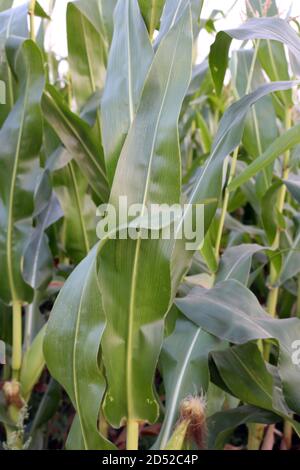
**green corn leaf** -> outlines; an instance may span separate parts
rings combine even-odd
[[[260,100],[257,104],[253,106],[246,122],[243,139],[243,143],[247,151],[251,157],[256,158],[260,156],[273,142],[277,138],[278,134],[275,111],[272,104],[272,100],[270,96],[266,96]],[[254,51],[249,50],[234,51],[230,64],[235,88],[239,98],[245,94],[248,87],[248,92],[252,92],[265,82],[263,74],[257,60],[255,61]],[[249,85],[248,81],[252,72],[252,79]],[[268,119],[268,126],[264,125]],[[253,66],[253,72],[251,68]]]
[[[153,51],[148,34],[139,10],[137,0],[125,0],[118,3],[115,13],[115,30],[109,57],[106,86],[103,94],[101,108],[103,141],[108,179],[112,182],[119,156],[129,129],[134,119],[140,99],[146,76],[153,59]]]
[[[281,418],[273,412],[261,409],[253,406],[245,405],[229,410],[219,412],[211,416],[208,420],[208,449],[213,450],[223,450],[226,443],[228,443],[233,432],[238,426],[249,423],[253,423],[272,424],[278,422]]]
[[[267,410],[281,413],[285,413],[286,410],[281,408],[281,403],[274,403],[273,378],[268,370],[260,352],[256,344],[251,342],[243,345],[231,347],[219,354],[218,352],[212,352],[210,357],[218,371],[228,390],[243,402]]]
[[[52,377],[42,398],[36,413],[34,419],[30,428],[30,436],[33,436],[35,432],[42,428],[53,416],[56,412],[62,395],[60,386]]]
[[[34,11],[35,16],[36,16],[43,19],[51,20],[50,16],[48,15],[42,7],[39,2],[36,1]]]
[[[117,0],[89,0],[88,2],[84,0],[76,0],[76,6],[94,26],[100,34],[102,39],[106,43],[107,51],[110,45],[113,33],[113,15]]]
[[[25,37],[28,33],[28,29],[26,19],[28,11],[26,4],[16,8],[6,9],[5,8],[1,9],[0,18],[0,29],[1,47],[4,47],[5,41],[9,36],[14,35],[19,35],[19,37]]]
[[[296,200],[298,202],[300,202],[300,176],[295,174],[290,174],[287,180],[284,180],[284,182],[287,187],[289,191]]]
[[[39,378],[45,366],[45,361],[43,351],[43,343],[45,334],[46,326],[44,326],[37,335],[32,343],[30,347],[26,352],[23,359],[20,377],[21,392],[22,396],[26,402],[29,400],[31,393]]]
[[[234,191],[258,173],[275,161],[276,159],[287,151],[299,144],[300,140],[300,124],[298,124],[293,127],[285,132],[280,136],[267,148],[265,152],[261,155],[253,162],[240,174],[229,184],[228,188],[230,191]]]
[[[300,338],[300,321],[296,319],[279,320],[271,318],[262,308],[252,292],[235,280],[228,280],[220,283],[212,289],[206,290],[194,288],[186,298],[176,300],[176,305],[188,318],[206,331],[226,341],[236,344],[243,344],[252,340],[263,339],[275,339],[279,346],[279,360],[278,367],[285,399],[289,407],[297,413],[300,408],[300,401],[296,391],[299,386],[299,370],[300,366],[293,363],[293,342]]]
[[[210,227],[204,239],[203,244],[200,250],[201,254],[205,260],[206,263],[211,273],[215,273],[218,269],[218,262],[216,258],[215,250],[214,248],[215,242],[212,235],[212,227]]]
[[[79,1],[68,3],[67,12],[67,31],[70,72],[72,83],[72,90],[77,105],[77,109],[81,110],[89,98],[98,90],[103,90],[105,81],[107,56],[107,47],[106,40],[96,28],[88,17],[81,11],[80,6],[85,2]],[[100,1],[90,0],[90,8],[94,10],[93,18],[97,15]],[[100,112],[98,109],[97,120],[98,131],[100,137]]]
[[[49,172],[46,170],[42,175],[37,187],[35,194],[35,207],[34,214],[35,226],[24,252],[24,263],[23,276],[26,282],[34,289],[39,289],[46,288],[52,277],[53,273],[53,260],[51,251],[49,245],[49,240],[46,231],[49,227],[59,220],[63,215],[62,209],[56,196],[52,190]]]
[[[70,429],[66,443],[66,450],[86,450],[86,447],[83,438],[81,430],[80,422],[78,414],[76,414],[73,420],[72,425]]]
[[[278,18],[257,18],[249,20],[238,28],[226,31],[222,31],[218,33],[215,41],[211,48],[209,59],[210,66],[217,93],[221,93],[228,64],[228,54],[232,39],[245,40],[266,39],[279,41],[287,46],[290,51],[295,57],[299,57],[300,49],[300,39],[298,35],[286,21]]]
[[[186,442],[189,424],[190,424],[188,420],[184,420],[178,424],[175,429],[173,433],[165,447],[163,447],[163,450],[174,451],[186,450]]]
[[[230,279],[234,279],[245,285],[248,283],[252,260],[253,255],[260,251],[266,249],[260,245],[254,244],[242,244],[242,245],[230,247],[226,249],[221,259],[218,272],[216,278],[216,283]]]
[[[266,96],[253,106],[247,118],[243,138],[243,144],[250,156],[255,159],[261,155],[274,141],[278,135],[276,116],[271,97]],[[250,50],[240,50],[233,53],[231,61],[231,68],[235,89],[239,98],[246,93],[254,90],[259,86],[266,82],[254,51]],[[263,169],[262,174],[259,174],[257,182],[260,195],[264,194],[269,187],[272,177],[272,165]],[[265,125],[267,119],[269,125]]]
[[[89,252],[97,240],[95,226],[96,207],[88,190],[88,181],[81,172],[76,162],[72,160],[62,167],[57,169],[53,168],[53,185],[57,196],[64,213],[61,230],[61,241],[63,250],[67,256],[76,263],[80,262]],[[55,153],[61,156],[67,152],[60,147]]]
[[[261,204],[261,214],[262,224],[266,234],[268,242],[271,246],[273,244],[278,228],[284,229],[284,219],[282,215],[278,212],[276,203],[278,199],[278,193],[283,183],[279,180],[274,182],[268,190],[262,199]]]
[[[178,20],[181,17],[182,13],[187,6],[190,6],[192,11],[193,33],[195,39],[200,29],[200,17],[204,1],[205,0],[179,0],[178,2],[173,0],[166,0],[165,5],[161,19],[161,23],[160,27],[159,34],[155,41],[155,47],[157,47],[163,38],[174,25]]]
[[[235,102],[224,114],[221,120],[217,134],[215,138],[211,154],[201,169],[199,176],[189,194],[188,201],[190,207],[184,213],[178,229],[183,225],[187,217],[189,217],[192,206],[202,200],[213,200],[218,201],[221,195],[223,182],[223,171],[225,159],[239,144],[242,138],[246,118],[250,108],[260,99],[275,91],[289,89],[296,82],[276,82],[260,86],[257,90]],[[175,246],[172,257],[172,278],[173,292],[175,293],[179,282],[189,266],[193,252],[185,250],[185,240],[176,240]],[[206,233],[215,215],[217,208],[217,203],[212,203],[204,207],[204,222],[205,226],[204,231]],[[238,226],[238,221],[234,220],[235,225]],[[255,227],[255,231],[260,230]]]
[[[299,229],[286,255],[283,260],[282,264],[279,278],[277,284],[280,286],[293,277],[298,275],[300,271],[300,232]]]
[[[17,87],[16,80],[8,64],[5,49],[6,40],[11,36],[16,36],[23,37],[25,40],[28,36],[27,15],[27,5],[22,5],[22,6],[4,11],[0,13],[0,78],[5,85],[4,88],[1,84],[1,93],[5,96],[1,96],[0,107],[0,126],[1,126],[14,105],[17,94]]]
[[[13,0],[2,0],[0,4],[0,12],[2,12],[3,11],[11,8],[13,4]]]
[[[163,379],[166,392],[166,399],[165,416],[159,437],[155,444],[155,448],[159,448],[164,449],[171,437],[174,427],[179,416],[179,410],[180,402],[189,395],[200,395],[207,391],[209,383],[208,356],[210,351],[220,348],[220,341],[215,338],[181,316],[177,321],[175,330],[172,335],[165,339],[160,360]]]
[[[149,32],[149,36],[152,38],[154,32],[159,26],[161,16],[165,2],[165,0],[139,0],[139,4],[141,12],[143,16]]]
[[[0,151],[0,172],[2,179],[0,187],[0,199],[2,208],[0,212],[1,224],[0,249],[0,265],[3,278],[0,288],[0,296],[4,302],[9,303],[13,300],[27,302],[31,300],[32,294],[31,288],[23,281],[21,269],[24,249],[29,237],[32,223],[35,184],[39,171],[39,160],[38,156],[42,141],[42,120],[40,102],[44,86],[44,73],[42,57],[36,45],[28,40],[15,39],[8,40],[7,51],[10,61],[15,66],[13,70],[20,82],[19,96],[17,101],[3,125],[0,131],[0,136],[2,144]],[[25,119],[28,114],[31,119]],[[22,205],[17,201],[22,201]]]
[[[272,375],[268,370],[257,345],[252,343],[232,347],[221,353],[212,351],[211,358],[226,386],[234,396],[238,397],[243,402],[270,411],[272,411],[291,423],[297,433],[300,434],[300,425],[291,418],[291,413],[282,399],[282,392],[276,383],[276,381]]]
[[[52,375],[66,390],[77,412],[84,450],[91,450],[112,449],[113,445],[106,440],[98,431],[98,418],[100,410],[100,406],[105,389],[105,379],[100,369],[98,359],[100,343],[105,325],[105,318],[102,305],[102,299],[97,274],[97,245],[79,265],[71,275],[65,284],[58,297],[48,323],[44,344],[44,353],[47,365]]]
[[[100,252],[100,279],[103,292],[103,302],[107,317],[107,324],[102,343],[103,357],[108,383],[108,389],[104,403],[104,411],[109,423],[118,428],[127,418],[154,422],[158,416],[158,406],[154,397],[152,384],[156,365],[163,338],[163,320],[168,310],[170,299],[170,261],[162,251],[165,244],[160,240],[142,240],[139,236],[137,240],[110,240]],[[149,72],[144,88],[139,107],[122,151],[114,180],[110,202],[118,207],[119,196],[126,194],[128,198],[128,204],[141,203],[144,209],[146,204],[159,203],[177,204],[180,199],[180,160],[178,140],[177,122],[182,102],[188,87],[191,73],[192,41],[190,10],[185,8],[183,15],[161,42]]]
[[[71,111],[60,95],[53,86],[47,85],[46,91],[43,96],[42,104],[44,113],[47,120],[66,148],[76,161],[89,182],[96,196],[97,202],[107,202],[109,195],[109,189],[104,166],[104,159],[101,147],[93,135],[92,131],[88,124],[82,119]]]
[[[264,70],[273,82],[274,81],[289,80],[290,76],[289,75],[288,64],[283,45],[275,41],[266,40],[262,40],[259,45],[258,54],[259,60]],[[279,12],[275,0],[268,1],[264,0],[249,0],[247,3],[247,11],[248,17],[257,17],[257,13],[261,17],[271,17],[278,16]],[[284,109],[283,104],[289,107],[292,105],[292,96],[290,91],[282,92],[278,93],[280,107]],[[277,100],[276,105],[279,104]]]

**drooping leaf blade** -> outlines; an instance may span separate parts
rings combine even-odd
[[[299,57],[300,47],[300,38],[290,25],[285,21],[279,18],[255,18],[249,20],[238,28],[219,32],[214,43],[211,48],[209,59],[211,71],[217,92],[219,95],[221,92],[228,64],[228,54],[232,39],[245,40],[266,39],[278,41],[286,45],[295,57]]]
[[[293,351],[292,344],[300,335],[300,321],[296,319],[278,320],[271,317],[263,310],[253,293],[237,281],[229,280],[220,283],[212,289],[206,290],[194,288],[188,296],[175,302],[179,309],[190,319],[210,333],[224,340],[237,344],[243,344],[252,340],[263,339],[277,339],[279,346],[279,373],[283,386],[283,392],[287,403],[291,409],[296,411],[300,408],[299,398],[296,392],[299,379],[299,365],[292,362]]]
[[[238,146],[242,138],[245,121],[250,108],[261,98],[274,91],[289,89],[296,82],[276,82],[260,86],[257,90],[250,94],[245,96],[230,106],[221,119],[218,131],[214,141],[212,151],[209,157],[205,162],[193,187],[189,194],[188,200],[188,204],[177,230],[181,229],[185,222],[190,216],[194,205],[204,200],[218,201],[222,192],[223,182],[223,170],[226,157]],[[185,246],[186,240],[180,239],[176,241],[172,257],[172,270],[173,292],[175,292],[179,282],[189,266],[194,251],[186,251]],[[206,233],[215,215],[217,208],[217,202],[213,202],[204,207],[204,234]]]
[[[46,91],[43,95],[42,107],[47,120],[61,140],[65,147],[78,164],[81,170],[87,178],[99,202],[107,202],[109,195],[109,189],[104,164],[104,159],[101,147],[95,138],[89,125],[82,119],[71,111],[53,86],[47,85]]]
[[[275,413],[251,406],[245,405],[229,410],[217,412],[208,419],[208,449],[213,450],[223,450],[234,430],[234,429],[243,424],[252,423],[272,424],[281,420]]]
[[[254,244],[244,244],[236,246],[230,247],[226,249],[221,259],[218,272],[216,278],[216,283],[224,281],[230,279],[234,279],[247,286],[251,265],[253,255],[260,251],[266,249],[260,245]]]

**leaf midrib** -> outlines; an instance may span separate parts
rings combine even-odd
[[[21,116],[21,120],[20,124],[14,161],[10,192],[9,196],[8,213],[7,238],[6,250],[7,258],[8,277],[12,298],[13,301],[22,300],[17,298],[17,294],[16,289],[14,284],[14,280],[12,264],[12,242],[13,220],[13,213],[15,190],[17,174],[19,164],[21,145],[22,138],[24,129],[25,119],[25,114],[28,102],[29,93],[30,73],[28,73],[26,83],[24,97],[24,104]]]
[[[132,398],[133,394],[131,393],[132,381],[132,365],[133,333],[133,329],[135,306],[135,302],[139,259],[139,255],[141,244],[141,238],[137,238],[132,275],[129,308],[127,343],[126,360],[126,377],[127,399],[127,418],[132,419],[133,412],[132,411]],[[143,207],[141,216],[143,216],[148,195],[150,182],[150,178],[155,147],[159,125],[165,102],[175,61],[179,38],[182,32],[183,25],[178,33],[169,72],[165,90],[163,97],[156,124],[154,134],[150,156],[146,181],[142,206]]]
[[[83,421],[81,411],[81,406],[79,402],[79,388],[77,376],[77,347],[81,318],[83,301],[85,293],[85,289],[89,282],[90,273],[94,267],[93,261],[91,265],[88,269],[80,296],[80,300],[78,310],[76,321],[74,337],[73,350],[73,359],[72,363],[74,398],[79,419],[81,425],[81,429],[84,445],[86,450],[88,450],[88,445],[87,438],[83,424],[82,425]]]
[[[97,161],[92,153],[88,147],[86,146],[84,141],[78,133],[76,129],[72,126],[71,122],[66,118],[64,114],[56,103],[54,99],[52,98],[51,94],[47,94],[48,99],[50,98],[52,104],[55,108],[58,114],[59,114],[66,125],[74,134],[80,143],[82,147],[89,157],[92,162],[96,167],[100,173],[101,173],[105,180],[106,182],[106,176],[104,171],[101,166]]]
[[[127,35],[127,47],[128,69],[128,88],[129,110],[129,117],[130,123],[131,125],[134,119],[134,110],[133,95],[132,74],[132,68],[131,47],[130,35],[129,26],[129,14],[130,4],[128,0],[127,3],[127,29],[126,27]]]
[[[91,88],[93,93],[97,92],[96,91],[96,83],[91,62],[90,53],[89,49],[87,45],[86,34],[86,30],[84,22],[83,15],[80,11],[80,20],[83,32],[83,35],[84,47],[86,51],[87,64]],[[100,111],[98,106],[96,113],[97,129],[98,127],[99,138],[101,138],[101,124]]]

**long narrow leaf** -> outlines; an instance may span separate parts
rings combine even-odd
[[[8,42],[7,51],[10,61],[15,67],[14,72],[18,77],[20,85],[19,98],[3,125],[0,132],[1,145],[0,154],[0,172],[2,180],[0,187],[0,217],[1,221],[0,244],[0,264],[2,275],[0,290],[0,296],[4,302],[9,303],[13,300],[27,302],[31,300],[32,294],[31,288],[23,281],[21,269],[24,249],[29,237],[32,224],[32,220],[34,197],[34,190],[39,169],[39,160],[38,156],[42,142],[42,119],[40,102],[44,86],[44,71],[42,57],[36,45],[32,41],[14,38]]]
[[[107,418],[112,425],[119,427],[127,418],[154,422],[158,415],[158,408],[153,392],[152,383],[163,335],[163,319],[167,312],[170,299],[170,278],[169,259],[162,253],[162,240],[142,240],[139,236],[137,240],[110,240],[101,252],[100,273],[104,307],[107,315],[107,324],[102,343],[103,356],[108,382],[108,390],[104,404],[104,410]],[[120,195],[128,196],[128,205],[140,203],[144,209],[149,203],[178,203],[180,199],[180,159],[178,141],[177,122],[182,102],[188,87],[191,73],[192,41],[190,12],[187,8],[180,19],[162,41],[151,67],[147,78],[137,113],[123,148],[116,171],[110,202],[118,208]]]
[[[209,59],[211,71],[217,91],[220,95],[222,89],[228,62],[228,54],[232,39],[246,40],[265,39],[278,41],[286,45],[295,57],[299,57],[300,49],[300,39],[298,35],[286,21],[278,18],[257,18],[249,20],[238,28],[219,32],[211,49]]]
[[[102,99],[101,109],[102,121],[102,135],[108,178],[112,182],[119,156],[129,129],[134,119],[141,95],[147,73],[153,59],[153,52],[145,25],[141,16],[137,0],[125,0],[118,3],[114,14],[115,29],[109,57],[107,79]]]
[[[105,379],[100,369],[98,362],[99,346],[105,325],[105,318],[102,306],[102,299],[97,276],[97,248],[96,246],[71,275],[60,293],[53,310],[47,327],[44,345],[44,352],[48,368],[55,379],[65,388],[77,411],[83,441],[85,450],[97,450],[110,449],[114,447],[98,432],[98,421],[100,406],[105,389]]]
[[[44,94],[42,104],[44,113],[47,120],[61,140],[68,151],[77,162],[82,171],[85,175],[94,191],[99,202],[107,202],[109,195],[109,189],[104,164],[104,160],[101,147],[94,137],[91,129],[85,121],[71,111],[53,86],[48,85],[47,90]]]

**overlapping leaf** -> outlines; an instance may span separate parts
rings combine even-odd
[[[139,4],[141,12],[143,16],[149,32],[150,37],[152,37],[154,32],[158,28],[161,16],[165,2],[165,0],[139,0]]]
[[[257,90],[250,94],[245,96],[231,106],[224,114],[221,120],[217,134],[215,138],[211,154],[201,169],[199,176],[189,194],[188,201],[189,205],[183,215],[182,221],[178,228],[183,225],[193,209],[193,205],[206,200],[211,200],[217,202],[206,205],[204,209],[204,220],[205,228],[204,232],[206,233],[216,212],[218,201],[221,194],[223,182],[223,171],[225,159],[239,144],[242,138],[246,118],[250,108],[261,98],[274,91],[289,89],[293,84],[293,82],[275,82],[260,86]],[[188,267],[194,252],[185,250],[185,240],[177,240],[174,251],[172,261],[172,278],[174,291]]]
[[[26,282],[34,289],[39,289],[42,287],[47,287],[48,282],[51,280],[53,272],[53,261],[46,230],[63,216],[62,209],[56,196],[52,190],[49,172],[47,170],[43,173],[35,193],[35,208],[33,216],[35,220],[35,226],[24,252],[24,268],[23,275]]]
[[[60,293],[53,310],[47,327],[44,345],[44,352],[47,365],[53,377],[61,383],[70,397],[77,411],[83,448],[93,450],[110,449],[114,447],[98,432],[98,422],[100,406],[105,389],[105,379],[102,373],[98,362],[100,342],[105,325],[105,317],[102,305],[102,298],[97,275],[97,245],[80,264],[71,275]]]
[[[12,300],[27,302],[31,300],[32,294],[31,288],[24,282],[21,269],[24,250],[31,230],[34,198],[34,192],[37,176],[39,172],[39,160],[38,156],[42,141],[42,120],[40,102],[44,86],[44,71],[41,53],[32,41],[13,38],[7,43],[7,51],[11,65],[19,81],[19,95],[15,105],[1,128],[0,135],[2,144],[0,151],[0,172],[2,179],[0,187],[0,212],[1,224],[0,247],[0,265],[3,278],[0,289],[0,295],[3,300],[8,303]]]
[[[179,318],[176,323],[176,327],[174,333],[165,340],[162,351],[161,358],[162,373],[166,392],[166,411],[161,431],[158,440],[154,446],[164,449],[172,434],[176,421],[178,418],[180,401],[190,395],[201,394],[207,391],[209,382],[208,355],[210,351],[220,348],[220,341],[214,337],[208,334],[201,328],[183,318]]]
[[[153,52],[149,37],[140,12],[137,0],[125,0],[118,2],[115,12],[115,29],[109,57],[106,86],[103,94],[101,107],[102,123],[102,135],[108,178],[112,182],[119,156],[129,129],[134,119],[141,95],[147,73],[153,59]]]
[[[71,111],[68,106],[53,86],[47,84],[47,89],[43,96],[42,104],[45,117],[61,140],[65,147],[78,164],[81,170],[88,180],[96,196],[97,202],[107,202],[109,195],[109,189],[104,164],[104,159],[102,149],[98,142],[95,138],[89,125],[82,119]]]
[[[78,110],[81,110],[91,96],[97,92],[102,92],[104,87],[106,72],[108,42],[104,30],[103,17],[100,15],[99,21],[101,26],[100,30],[94,26],[93,22],[99,12],[101,6],[102,0],[89,0],[89,15],[88,17],[83,7],[86,2],[79,0],[78,1],[69,3],[67,9],[67,31],[70,73],[73,94]],[[99,142],[101,139],[101,132],[100,107],[96,111],[96,131]]]
[[[300,408],[300,403],[297,391],[299,384],[299,365],[293,363],[293,342],[299,338],[300,332],[300,321],[296,319],[279,320],[271,318],[262,308],[252,292],[235,280],[229,280],[220,283],[210,290],[194,288],[186,298],[177,300],[176,304],[187,317],[208,332],[222,339],[235,344],[243,344],[255,339],[276,339],[279,346],[279,360],[278,364],[279,374],[282,381],[283,391],[288,406],[297,413]]]
[[[230,183],[228,187],[231,192],[246,182],[260,171],[264,169],[276,159],[287,151],[299,144],[300,140],[300,124],[296,124],[295,126],[285,132],[274,141],[265,151],[262,155],[261,155],[253,162],[243,171]]]
[[[156,365],[163,338],[163,320],[170,302],[170,276],[169,259],[163,251],[164,243],[160,240],[142,240],[138,235],[136,240],[110,240],[101,252],[100,279],[103,292],[103,302],[107,317],[107,326],[104,334],[102,346],[103,356],[108,382],[108,390],[104,404],[104,412],[110,423],[117,427],[127,419],[155,421],[158,415],[158,408],[154,395],[152,385]],[[178,203],[180,199],[180,162],[177,127],[177,122],[182,102],[188,87],[191,71],[192,41],[190,12],[187,7],[178,21],[160,44],[146,80],[139,107],[120,156],[113,185],[110,202],[118,208],[119,196],[126,194],[128,205],[142,203],[142,216],[147,204]]]
[[[211,71],[215,84],[217,92],[220,93],[222,89],[224,79],[228,64],[228,52],[233,38],[241,40],[246,40],[265,39],[278,41],[286,45],[291,53],[296,57],[299,57],[300,49],[300,38],[290,25],[285,21],[279,18],[256,18],[249,20],[238,28],[219,32],[211,49],[209,60]]]

